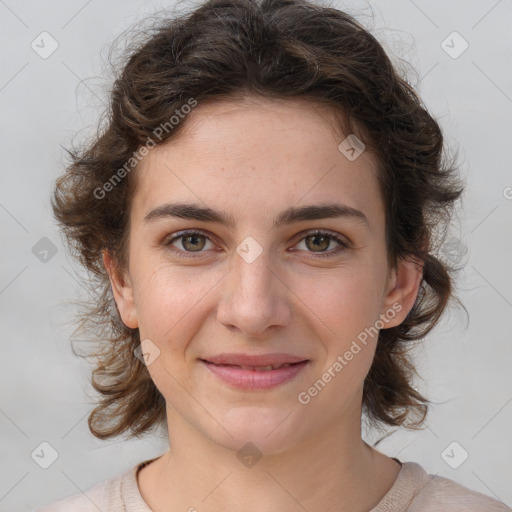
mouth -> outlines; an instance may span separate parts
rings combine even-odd
[[[306,360],[299,358],[294,359],[301,359],[297,361],[280,362],[276,362],[269,364],[241,364],[222,362],[215,362],[204,359],[200,359],[201,363],[208,369],[211,374],[232,387],[248,390],[269,389],[290,381],[300,374],[303,369],[310,363],[310,360]]]

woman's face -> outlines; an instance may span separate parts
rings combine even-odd
[[[129,268],[124,277],[113,277],[114,294],[124,322],[131,328],[139,328],[152,379],[166,400],[170,432],[175,422],[189,426],[219,444],[236,450],[250,441],[263,452],[276,453],[345,423],[359,424],[363,382],[371,364],[377,339],[376,330],[400,324],[413,304],[421,274],[413,264],[400,263],[397,271],[389,270],[386,256],[384,207],[376,176],[376,160],[365,150],[356,158],[338,148],[343,139],[335,134],[324,113],[299,100],[276,102],[256,100],[199,105],[188,116],[186,130],[180,138],[150,150],[137,170],[138,182],[131,209]],[[187,218],[185,213],[207,208],[216,214],[216,220]],[[270,357],[266,360],[217,359],[221,354]],[[251,367],[288,362],[307,362],[272,370]],[[340,210],[332,217],[318,208],[336,205]],[[174,205],[191,205],[176,217]]]

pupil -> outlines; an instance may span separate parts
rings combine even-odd
[[[189,244],[190,244],[189,240],[193,240],[193,242],[191,244],[191,248],[196,248],[196,250],[199,246],[199,249],[202,248],[200,243],[198,246],[197,242],[200,237],[196,235],[190,235],[185,238],[186,242],[184,243]]]
[[[312,243],[318,248],[320,246],[324,245],[323,249],[324,247],[325,249],[325,242],[326,240],[328,244],[328,237],[327,237],[323,235],[313,235],[312,239],[316,240]]]

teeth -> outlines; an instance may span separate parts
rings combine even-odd
[[[253,367],[245,366],[241,366],[242,369],[257,371],[268,371],[277,369],[283,367],[290,366],[290,363],[284,363],[286,364],[273,366],[274,365],[261,366]]]
[[[290,366],[292,363],[284,363],[286,364],[279,365],[255,366],[234,365],[232,364],[224,365],[220,365],[223,366],[231,366],[238,367],[244,370],[261,371],[269,371],[277,369],[284,367]]]

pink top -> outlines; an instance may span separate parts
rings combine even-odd
[[[402,467],[393,486],[376,507],[368,512],[511,512],[512,509],[497,500],[471,490],[453,481],[443,477],[427,474],[421,466],[412,462],[402,463]],[[84,492],[61,500],[36,511],[37,512],[103,512],[152,512],[140,493],[137,482],[137,471],[156,459],[151,459],[137,464],[124,473],[94,485]]]

